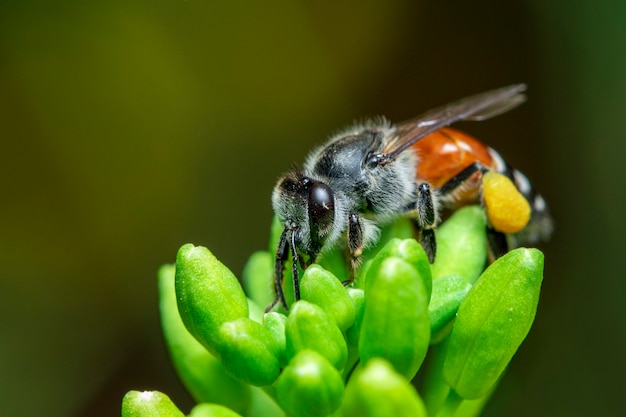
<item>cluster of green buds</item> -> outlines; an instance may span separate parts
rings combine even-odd
[[[311,417],[412,416],[466,417],[478,415],[531,326],[535,316],[543,273],[543,254],[535,249],[517,248],[486,267],[487,261],[484,212],[478,207],[467,207],[456,212],[437,230],[438,252],[436,262],[430,265],[421,246],[413,238],[410,223],[402,220],[384,230],[379,245],[368,250],[354,286],[346,288],[341,284],[347,273],[341,250],[328,254],[301,272],[301,300],[293,301],[289,274],[290,266],[286,266],[285,288],[290,310],[263,311],[271,303],[274,267],[272,252],[255,252],[243,272],[244,291],[238,279],[205,248],[186,244],[179,249],[175,265],[165,265],[158,274],[163,333],[174,365],[182,381],[199,404],[188,414],[193,417],[272,416]],[[122,417],[185,416],[166,395],[156,391],[143,392],[131,391],[123,398]],[[274,222],[273,244],[280,232],[280,225]]]

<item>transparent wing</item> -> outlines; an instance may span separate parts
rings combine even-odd
[[[517,84],[471,96],[429,111],[419,116],[397,125],[397,135],[385,147],[383,151],[385,161],[391,161],[400,153],[425,136],[441,128],[462,120],[484,120],[498,115],[512,109],[525,101],[526,97],[523,93],[526,89],[526,84]]]

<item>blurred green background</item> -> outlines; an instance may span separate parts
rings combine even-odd
[[[122,395],[131,388],[164,390],[187,412],[192,403],[171,370],[160,334],[156,294],[156,271],[160,264],[173,261],[178,247],[187,241],[207,246],[238,275],[251,251],[265,248],[272,213],[269,198],[276,178],[329,134],[356,118],[384,114],[396,122],[462,96],[517,82],[529,83],[529,102],[513,112],[483,123],[459,125],[494,147],[531,178],[550,204],[558,226],[553,241],[544,247],[547,267],[537,321],[484,414],[488,416],[606,416],[623,414],[626,343],[625,180],[623,161],[626,149],[626,1],[522,1],[242,2],[112,0],[107,2],[5,0],[0,3],[0,121],[2,198],[0,202],[0,416],[116,416]]]

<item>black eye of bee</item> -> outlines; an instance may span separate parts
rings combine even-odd
[[[309,190],[309,213],[313,219],[322,224],[327,223],[328,218],[333,216],[334,210],[334,203],[333,194],[330,188],[326,184],[319,182],[314,182]]]
[[[334,220],[334,199],[332,190],[325,184],[317,181],[312,183],[309,189],[309,195],[308,208],[312,242],[321,247],[322,241],[322,237],[326,235]]]

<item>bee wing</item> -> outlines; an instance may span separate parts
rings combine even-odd
[[[425,136],[441,128],[462,120],[484,120],[510,110],[525,101],[526,97],[523,93],[526,89],[526,84],[517,84],[490,91],[464,98],[455,102],[436,108],[405,122],[398,124],[396,135],[385,147],[383,152],[387,161],[393,160],[397,155]]]

